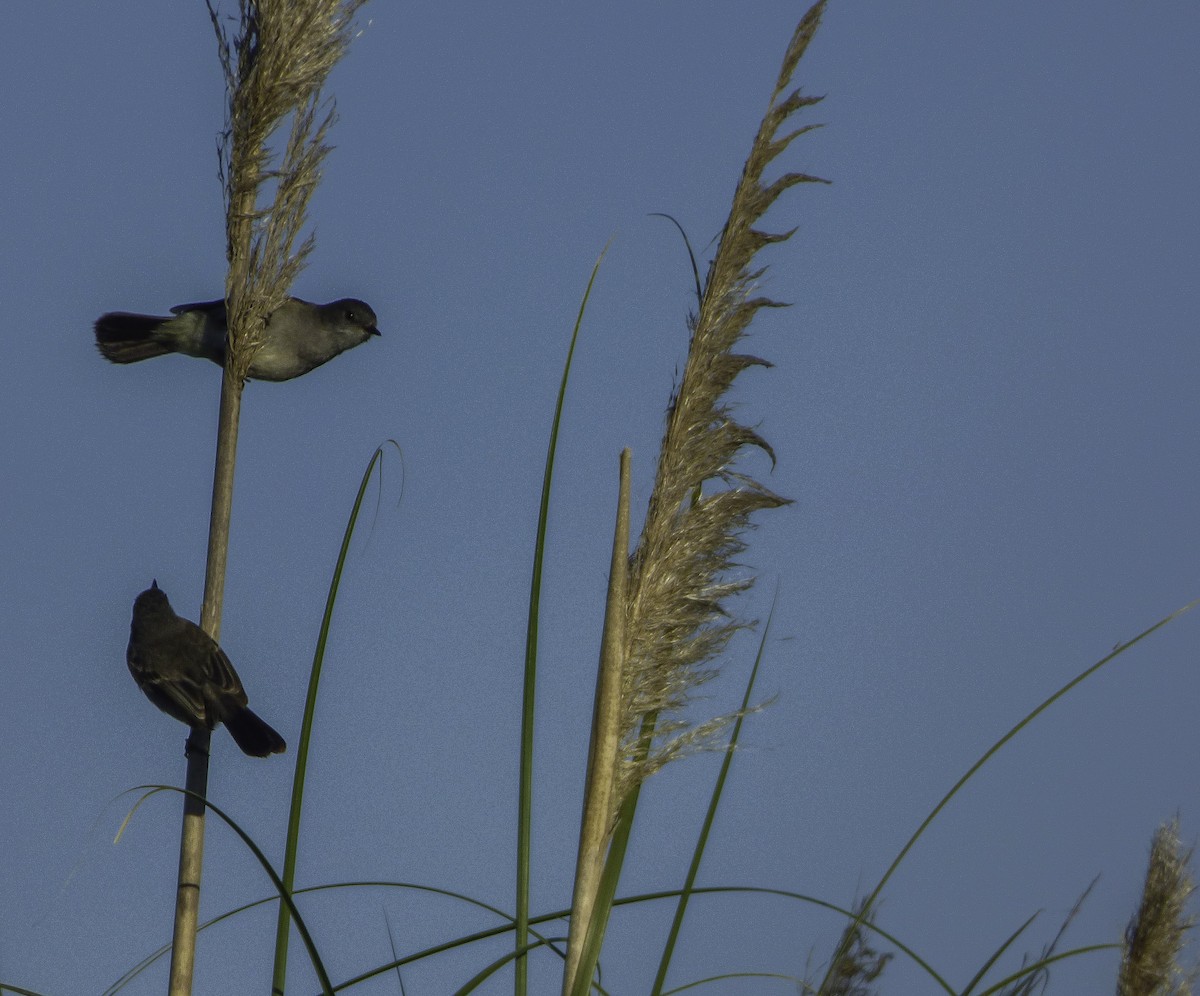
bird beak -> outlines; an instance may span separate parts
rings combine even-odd
[[[381,336],[381,332],[379,330],[376,326],[368,326],[366,329],[370,335]]]
[[[158,587],[156,579],[152,579],[152,589],[154,590],[158,590]]]

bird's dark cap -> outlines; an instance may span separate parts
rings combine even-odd
[[[145,611],[150,608],[169,607],[169,600],[165,593],[159,588],[155,578],[150,588],[144,590],[135,598],[135,611]]]
[[[340,317],[361,328],[370,335],[382,336],[377,326],[377,317],[373,309],[365,302],[359,299],[346,298],[331,303],[327,308],[333,309],[338,312]]]

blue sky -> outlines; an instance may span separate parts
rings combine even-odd
[[[795,306],[758,318],[748,349],[776,363],[737,384],[739,409],[776,448],[777,468],[750,454],[743,465],[796,504],[761,516],[745,558],[762,580],[739,611],[760,618],[780,594],[761,687],[777,700],[748,723],[701,882],[781,886],[844,904],[871,887],[922,818],[967,767],[1031,707],[1118,643],[1200,594],[1196,446],[1200,410],[1197,6],[1193,3],[834,3],[797,76],[825,127],[794,144],[785,164],[835,181],[788,193],[769,218],[795,238],[764,253],[764,291]],[[331,85],[342,116],[312,214],[318,247],[293,292],[314,301],[354,295],[372,303],[384,335],[294,383],[249,385],[245,395],[222,640],[261,714],[294,743],[327,584],[357,481],[375,446],[394,438],[377,512],[355,542],[330,642],[312,760],[299,877],[306,885],[366,878],[422,882],[510,907],[521,662],[532,539],[549,419],[571,325],[593,261],[612,237],[586,319],[565,414],[544,584],[533,907],[568,904],[619,449],[633,447],[635,510],[645,508],[666,398],[683,355],[692,278],[675,229],[649,212],[674,214],[707,260],[801,5],[663,1],[654,4],[370,5]],[[219,379],[216,366],[176,356],[119,369],[95,354],[90,324],[104,310],[158,311],[222,293],[225,237],[214,140],[223,118],[222,78],[204,5],[15,5],[5,13],[4,299],[9,353],[0,373],[5,523],[0,539],[7,686],[0,700],[0,839],[5,851],[0,980],[48,993],[99,992],[169,936],[179,804],[161,796],[141,808],[118,846],[111,841],[140,783],[181,782],[183,730],[139,694],[123,664],[131,600],[156,577],[182,614],[199,617]],[[1197,839],[1197,616],[1186,616],[1112,664],[1029,727],[960,794],[910,856],[886,892],[879,920],[960,986],[1030,913],[1044,911],[1017,949],[1037,952],[1094,876],[1101,876],[1066,943],[1116,941],[1135,904],[1153,828],[1178,813],[1187,842]],[[802,972],[829,952],[840,926],[829,914],[772,899],[698,901],[676,956],[675,984],[726,970]],[[387,917],[403,952],[493,924],[488,916],[424,894],[373,890],[305,899],[303,908],[336,981],[388,960]],[[678,886],[718,760],[702,756],[670,767],[647,786],[623,892]],[[209,793],[278,858],[294,758],[247,759],[218,732]],[[201,936],[196,993],[266,990],[274,917],[259,911]],[[670,914],[657,906],[615,915],[604,969],[613,993],[645,991]],[[233,835],[210,825],[202,912],[212,916],[270,889]],[[404,975],[409,993],[448,993],[504,949],[501,944],[427,962]],[[1051,993],[1111,990],[1115,956],[1085,956],[1055,973]],[[737,701],[755,643],[736,639],[702,709],[717,714]],[[887,994],[931,992],[929,980],[898,958],[883,977]],[[534,960],[534,992],[554,992],[559,968],[549,955]],[[290,991],[316,989],[296,947]],[[165,961],[126,991],[162,992]],[[727,992],[788,992],[762,980]],[[398,992],[394,977],[359,991]]]

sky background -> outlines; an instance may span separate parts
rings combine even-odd
[[[744,374],[735,391],[740,413],[774,445],[777,467],[750,453],[740,465],[796,504],[760,516],[745,558],[762,580],[736,611],[760,619],[780,594],[759,688],[776,701],[747,723],[700,883],[785,887],[845,905],[871,888],[915,828],[964,770],[1030,708],[1112,648],[1198,595],[1200,152],[1200,6],[1193,1],[833,2],[796,80],[826,100],[804,118],[827,125],[793,144],[782,164],[833,180],[788,192],[768,218],[797,235],[764,253],[763,291],[795,306],[758,316],[747,348],[776,365]],[[357,295],[375,307],[383,335],[297,381],[245,390],[222,638],[257,710],[294,745],[330,573],[359,478],[375,446],[397,440],[347,565],[327,656],[310,766],[298,883],[380,879],[438,885],[511,909],[520,686],[533,536],[549,422],[572,323],[593,262],[611,238],[582,331],[564,417],[544,579],[532,908],[568,905],[620,448],[633,448],[635,518],[645,509],[667,396],[684,353],[693,279],[671,213],[707,261],[802,4],[685,0],[596,4],[372,3],[331,86],[342,117],[312,211],[318,246],[293,292],[314,301]],[[5,362],[0,368],[4,694],[0,695],[0,980],[50,994],[98,993],[170,936],[180,802],[162,794],[140,808],[118,846],[111,842],[141,783],[182,783],[184,730],[140,695],[123,663],[132,599],[156,577],[182,615],[199,618],[220,375],[215,365],[176,356],[118,368],[97,356],[90,325],[108,309],[153,312],[223,293],[225,244],[215,139],[223,119],[222,76],[203,4],[8,4],[1,59]],[[1030,914],[1043,913],[991,976],[994,981],[1048,941],[1085,887],[1101,876],[1064,943],[1115,942],[1136,905],[1152,831],[1178,813],[1185,842],[1200,834],[1199,614],[1191,614],[1125,654],[1026,729],[949,806],[890,882],[878,920],[960,987]],[[672,968],[674,985],[728,970],[802,974],[829,954],[841,926],[832,914],[781,899],[725,897],[695,901]],[[390,959],[388,921],[402,953],[496,924],[494,916],[430,894],[375,889],[307,896],[301,905],[336,983]],[[622,893],[679,886],[720,758],[712,754],[672,765],[646,787]],[[295,757],[248,759],[216,733],[209,795],[279,859]],[[197,994],[267,991],[275,915],[264,907],[200,936]],[[671,914],[662,904],[615,913],[603,964],[611,993],[646,992]],[[202,915],[270,894],[269,882],[230,831],[209,822]],[[447,994],[507,948],[498,942],[421,962],[404,973],[408,994]],[[739,700],[757,638],[736,639],[696,715],[725,712]],[[1118,958],[1108,951],[1057,968],[1051,993],[1111,992]],[[880,983],[888,996],[933,992],[929,978],[898,957]],[[560,963],[547,952],[533,958],[532,992],[556,992]],[[301,948],[294,943],[289,992],[316,990]],[[791,993],[785,982],[709,986],[712,992]],[[163,992],[165,958],[125,991]],[[394,975],[357,991],[398,993]],[[480,991],[512,991],[506,974]]]

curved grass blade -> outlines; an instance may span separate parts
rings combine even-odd
[[[671,222],[678,230],[683,240],[688,253],[693,274],[698,308],[703,302],[703,289],[695,254],[688,235],[678,220],[669,214],[661,212],[651,212],[649,216],[663,218]]]
[[[523,959],[528,952],[549,942],[544,940],[528,943],[507,953],[489,964],[464,985],[455,991],[455,996],[464,996],[475,991],[479,986],[504,966],[517,959]],[[550,939],[554,943],[566,943],[567,937]]]
[[[1113,950],[1119,950],[1122,945],[1114,943],[1106,943],[1080,947],[1056,954],[1025,967],[1001,980],[978,995],[981,996],[998,996],[1005,987],[1035,973],[1040,972],[1053,963],[1069,958],[1089,953]]]
[[[404,957],[397,962],[379,966],[336,985],[334,991],[339,992],[390,971],[397,965],[411,964],[428,957],[505,934],[515,928],[510,924],[482,930],[469,935],[438,944]],[[766,895],[795,900],[829,910],[849,919],[856,917],[854,912],[821,899],[792,891],[766,887],[742,886],[707,886],[694,888],[693,896],[731,894]],[[951,996],[957,996],[956,991],[917,953],[898,938],[872,923],[866,923],[865,927],[898,950],[924,971],[940,990]],[[616,907],[661,900],[678,898],[681,890],[665,890],[614,899],[612,905]],[[540,924],[564,918],[571,911],[563,909],[530,917],[530,924]],[[547,945],[565,960],[565,953],[553,947],[554,942],[548,940]]]
[[[308,757],[318,692],[332,616],[349,548],[369,481],[377,466],[381,466],[384,446],[376,448],[363,474],[344,534],[331,580],[313,659],[296,756],[295,768],[285,847],[282,880],[283,887],[290,893],[294,884]],[[288,904],[281,904],[278,913],[272,979],[272,993],[276,996],[283,996],[286,982],[290,910]],[[399,446],[393,439],[387,441],[399,451]]]
[[[741,972],[737,973],[727,973],[694,981],[678,987],[663,992],[663,996],[668,996],[711,983],[731,979],[757,978],[781,980],[788,982],[798,990],[803,984],[804,980],[798,977],[779,973],[755,972]]]
[[[363,972],[334,986],[333,992],[341,992],[400,967],[481,941],[493,939],[515,929],[515,918],[490,904],[444,888],[413,883],[382,880],[364,880],[309,886],[296,890],[295,896],[316,892],[352,888],[384,888],[422,891],[461,900],[505,919],[506,923],[434,945]],[[825,909],[851,920],[855,918],[854,911],[806,894],[776,888],[749,886],[703,886],[692,889],[692,896],[761,895],[788,899]],[[896,936],[872,923],[865,923],[865,927],[918,966],[943,993],[956,996],[956,992],[926,960]],[[530,916],[530,930],[540,943],[565,960],[565,952],[560,946],[561,940],[540,935],[532,930],[533,926],[563,919],[570,913],[568,908]],[[680,898],[681,890],[664,890],[616,898],[612,905],[616,907]],[[105,991],[103,996],[111,996],[167,952],[170,945],[165,945],[146,958]],[[250,902],[213,918],[199,928],[204,930],[245,911],[276,900],[279,896],[270,896]],[[1102,945],[1095,948],[1079,949],[1078,953],[1109,948],[1113,945]],[[980,996],[994,996],[994,987]],[[1020,972],[1004,982],[1020,977]],[[1040,963],[1029,970],[1038,970]]]
[[[250,836],[227,814],[213,803],[186,790],[172,785],[139,785],[130,791],[146,791],[143,801],[151,795],[161,792],[175,792],[195,799],[213,813],[235,832],[255,857],[274,885],[282,902],[289,910],[308,952],[311,964],[319,979],[323,994],[333,994],[333,987],[307,926],[300,914],[289,891],[267,857]]]
[[[423,891],[460,900],[504,918],[506,923],[431,946],[372,969],[334,986],[334,991],[339,992],[403,966],[480,941],[493,939],[514,930],[514,918],[503,911],[466,895],[438,887],[412,883],[381,880],[364,880],[311,886],[296,890],[295,896],[316,892],[352,888],[387,888]],[[796,901],[828,910],[850,920],[855,919],[854,911],[806,894],[769,887],[741,886],[705,886],[692,889],[692,896],[755,895],[772,896]],[[917,965],[942,992],[956,996],[956,992],[923,958],[896,936],[872,923],[867,923],[865,927]],[[682,890],[665,890],[617,898],[612,905],[617,907],[679,898]],[[104,996],[110,996],[169,950],[169,945],[164,945],[104,992]],[[242,912],[277,900],[277,895],[256,900],[221,914],[201,926],[202,931]],[[566,918],[570,909],[561,909],[530,917],[530,927]],[[531,929],[537,939],[559,957],[565,959],[565,951],[558,946],[561,942],[538,934]]]
[[[412,883],[381,880],[363,880],[303,887],[292,892],[293,897],[308,893],[351,888],[392,888],[426,892],[460,900],[503,918],[508,923],[487,936],[493,936],[511,929],[515,921],[512,915],[490,904],[458,892],[438,887]],[[112,996],[170,951],[172,945],[168,943],[161,946],[124,974],[101,995]],[[199,932],[241,913],[278,900],[277,894],[241,905],[218,915],[200,925]],[[566,954],[541,934],[531,929],[530,933],[539,940],[544,942],[562,958]],[[408,961],[397,955],[397,965],[404,964]],[[551,915],[536,921],[541,922],[553,919],[557,916]]]

